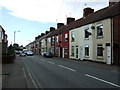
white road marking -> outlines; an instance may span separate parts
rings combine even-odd
[[[25,67],[33,83],[35,87],[36,88],[40,88],[41,86],[39,82],[37,80],[35,76],[33,80],[33,74],[29,66],[29,65],[26,64]],[[40,87],[37,87],[37,83],[39,86]],[[29,69],[29,70],[28,71],[28,69]],[[36,82],[35,83],[35,81],[36,81]]]
[[[57,65],[63,68],[65,68],[72,71],[76,71],[76,70],[68,67],[61,65]]]
[[[23,71],[25,78],[27,77],[25,71],[24,67],[23,70]]]
[[[43,59],[40,60],[45,62],[45,60]]]
[[[88,74],[84,74],[87,76],[92,78],[103,82],[109,84],[120,88],[120,86],[116,84],[110,82],[96,77]]]
[[[55,63],[48,61],[47,60],[48,63],[55,64]]]
[[[33,78],[32,77],[32,76],[29,71],[28,68],[26,68],[27,72],[28,72],[31,79],[35,87],[36,89],[37,87],[37,86]]]

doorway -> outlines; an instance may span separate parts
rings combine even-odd
[[[83,60],[83,46],[81,46],[80,49],[80,60]]]
[[[106,46],[106,54],[107,64],[109,64],[110,66],[111,62],[111,47],[110,46]]]

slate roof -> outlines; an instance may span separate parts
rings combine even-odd
[[[49,37],[65,32],[67,32],[75,28],[77,28],[88,24],[96,22],[102,20],[113,17],[114,16],[120,14],[120,1],[111,6],[106,7],[97,11],[92,13],[85,17],[84,17],[72,22],[71,23],[60,28],[55,30],[55,31],[48,35],[47,37]]]

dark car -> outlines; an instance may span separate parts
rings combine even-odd
[[[44,57],[48,57],[52,58],[53,56],[51,52],[44,52],[43,55]]]

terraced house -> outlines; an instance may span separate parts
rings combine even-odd
[[[43,36],[42,33],[39,40],[38,38],[39,46],[37,49],[39,48],[39,54],[41,54],[46,51],[50,51],[54,54],[52,55],[63,58],[68,58],[80,60],[87,60],[91,61],[100,62],[108,64],[116,64],[116,65],[120,64],[120,54],[119,56],[120,50],[120,7],[120,2],[109,2],[109,6],[94,12],[94,9],[88,7],[83,10],[83,17],[77,20],[75,20],[75,18],[68,17],[66,25],[63,24],[65,23],[58,23],[57,25],[57,29],[53,28],[49,28],[51,29],[49,30],[53,32],[45,33]]]
[[[120,56],[118,55],[120,51],[120,42],[119,44],[120,37],[118,36],[118,32],[120,35],[120,26],[118,26],[118,24],[120,25],[119,21],[120,19],[120,2],[117,3],[110,3],[110,6],[107,7],[95,12],[91,12],[94,11],[94,10],[90,8],[85,8],[84,11],[83,18],[79,19],[72,23],[72,27],[70,26],[69,32],[70,36],[69,39],[70,37],[69,44],[70,42],[69,48],[70,46],[70,54],[69,58],[84,60],[88,60],[92,61],[103,62],[109,64],[120,64]]]
[[[7,34],[5,34],[5,31],[1,25],[0,26],[0,48],[3,48],[1,50],[3,51],[1,53],[5,54],[6,53],[7,53],[8,40],[7,39]]]

